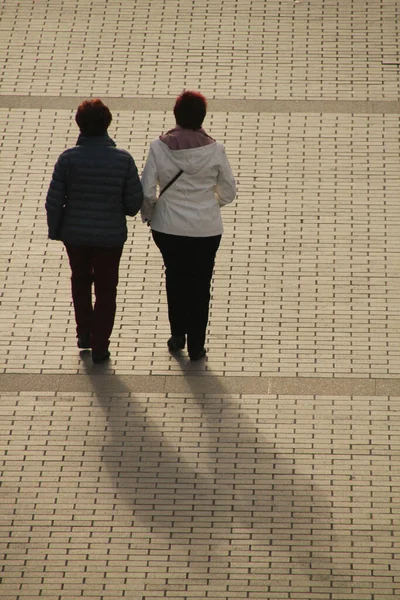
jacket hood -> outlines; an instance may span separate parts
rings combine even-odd
[[[165,144],[160,139],[155,142],[158,143],[163,152],[177,168],[177,170],[182,170],[188,174],[195,174],[203,169],[215,156],[218,145],[215,141],[207,145],[194,148],[176,150],[172,150]]]
[[[207,145],[215,141],[202,127],[195,130],[185,129],[177,125],[165,134],[163,134],[158,138],[172,150],[189,149]]]

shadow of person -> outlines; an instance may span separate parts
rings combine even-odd
[[[182,374],[198,406],[198,414],[201,421],[198,445],[213,474],[206,482],[207,492],[213,500],[214,509],[208,524],[211,532],[216,524],[223,522],[224,528],[220,532],[229,548],[231,556],[236,553],[249,568],[249,574],[276,573],[287,578],[287,585],[301,575],[302,581],[307,575],[309,588],[322,593],[330,590],[332,581],[338,579],[337,585],[342,592],[348,588],[345,577],[335,573],[332,568],[330,551],[335,542],[333,507],[332,500],[318,482],[311,469],[304,465],[304,446],[302,438],[297,441],[300,455],[296,456],[296,420],[301,415],[302,403],[297,401],[288,409],[289,400],[280,401],[275,397],[226,393],[222,377],[213,376],[213,393],[199,393],[199,382],[193,371],[184,370]],[[282,586],[275,589],[276,593],[282,591]],[[310,450],[310,462],[314,461]],[[208,370],[207,377],[213,374]]]
[[[283,441],[276,431],[280,425],[285,429],[290,420],[288,415],[276,418],[279,407],[276,399],[227,393],[220,377],[213,377],[213,393],[199,393],[192,370],[182,372],[190,391],[183,393],[136,394],[117,376],[113,375],[113,391],[107,390],[100,369],[87,368],[96,399],[104,414],[101,460],[108,472],[116,508],[115,525],[139,531],[155,544],[164,543],[171,553],[187,557],[181,574],[197,572],[200,578],[206,569],[223,569],[227,578],[237,578],[238,571],[250,583],[255,580],[277,594],[282,588],[282,577],[291,589],[295,588],[297,577],[307,578],[307,586],[311,590],[315,584],[321,593],[329,589],[335,576],[329,559],[329,549],[333,543],[331,501],[310,475],[297,468],[293,439]]]
[[[182,415],[182,398],[166,398],[164,393],[134,393],[118,375],[112,375],[112,390],[105,385],[108,366],[92,365],[88,355],[80,355],[90,380],[96,400],[103,412],[104,420],[100,425],[104,431],[101,449],[101,459],[112,480],[116,497],[134,509],[132,525],[147,523],[152,532],[172,538],[186,539],[190,537],[189,529],[180,526],[187,521],[185,514],[192,509],[197,487],[207,488],[208,468],[200,463],[197,454],[186,453],[183,442],[185,434],[181,429],[185,419]]]

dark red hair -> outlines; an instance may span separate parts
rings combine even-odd
[[[101,135],[105,134],[112,120],[112,116],[108,107],[99,99],[97,98],[90,100],[86,100],[81,103],[78,108],[75,117],[76,122],[82,134],[89,136]]]
[[[174,108],[174,114],[177,124],[182,128],[195,130],[201,128],[204,119],[206,115],[207,107],[207,100],[201,93],[193,91],[185,91],[180,94],[176,100]]]

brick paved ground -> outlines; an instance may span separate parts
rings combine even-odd
[[[400,275],[399,78],[399,4],[393,0],[272,1],[111,0],[95,3],[88,0],[2,0],[0,16],[0,187],[3,206],[0,215],[0,371],[1,451],[0,596],[4,599],[192,600],[379,600],[400,597],[399,524]],[[225,145],[238,181],[238,201],[224,210],[225,233],[215,269],[207,361],[191,365],[184,354],[177,360],[166,352],[168,330],[161,259],[139,219],[131,219],[122,264],[111,364],[93,368],[89,355],[76,349],[67,260],[60,244],[47,241],[44,200],[55,159],[64,148],[75,143],[74,109],[82,98],[99,95],[112,107],[114,118],[110,132],[120,146],[132,152],[141,170],[150,140],[172,125],[173,98],[184,88],[199,88],[211,99],[206,128]]]

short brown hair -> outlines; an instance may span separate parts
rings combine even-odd
[[[76,122],[80,130],[83,135],[92,136],[101,135],[105,134],[112,120],[112,115],[108,107],[99,99],[95,98],[96,99],[86,100],[81,103],[78,108],[75,117]]]
[[[201,93],[193,91],[183,91],[177,99],[174,108],[174,113],[177,124],[182,128],[195,130],[201,128],[204,119],[206,115],[207,105],[207,100]]]

